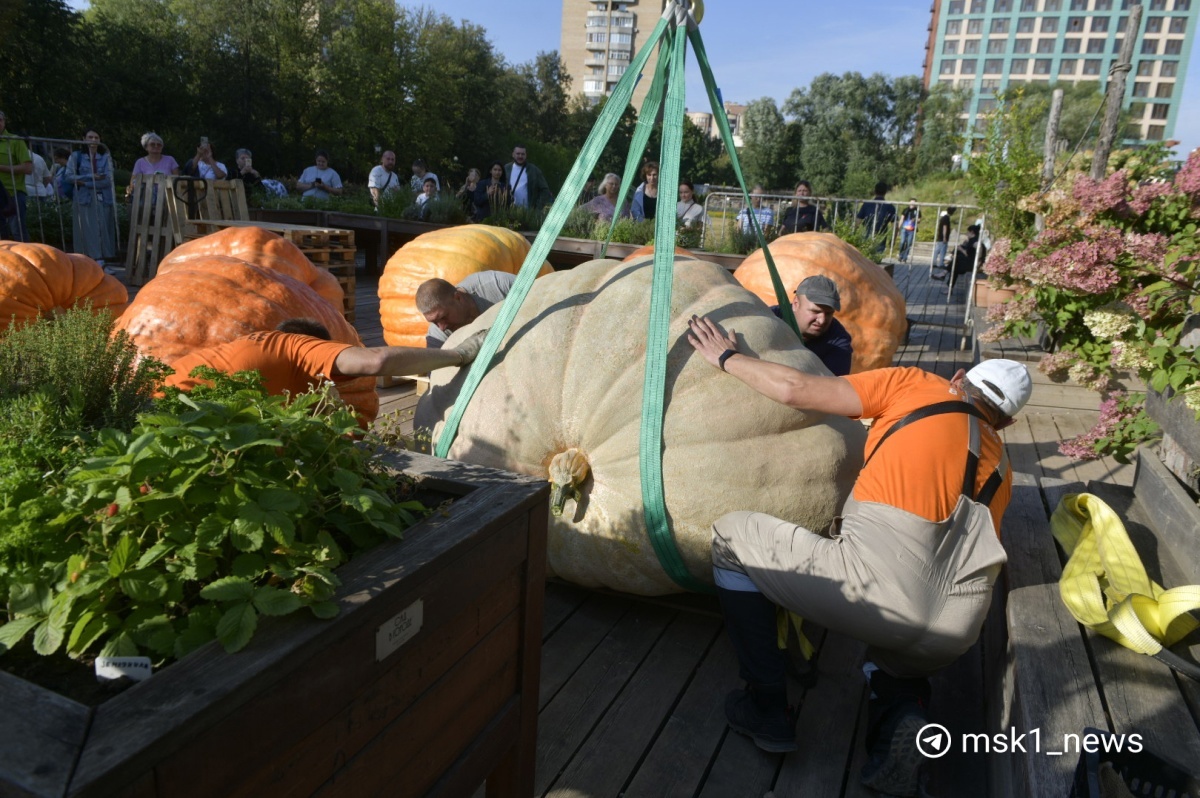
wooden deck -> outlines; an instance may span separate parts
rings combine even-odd
[[[541,680],[536,795],[566,798],[697,796],[704,798],[877,795],[859,784],[858,774],[864,761],[866,694],[861,668],[865,646],[842,635],[811,629],[809,638],[818,646],[816,687],[806,690],[792,682],[789,696],[797,711],[799,752],[785,756],[767,754],[725,726],[723,696],[739,685],[736,660],[724,633],[716,599],[694,596],[649,600],[553,583],[547,589]],[[1057,440],[1083,432],[1097,417],[1098,399],[1083,389],[1045,384],[1027,412],[1004,435],[1015,470],[1039,479],[1132,483],[1132,468],[1106,460],[1079,464],[1057,453]],[[969,286],[962,282],[947,301],[945,284],[928,280],[928,266],[896,264],[894,279],[906,297],[911,332],[895,358],[897,365],[918,366],[947,377],[973,364],[973,350],[960,348]],[[958,733],[981,732],[1003,712],[1004,638],[985,633],[978,644],[936,679],[930,717]],[[950,754],[931,763],[928,793],[935,796],[1007,795],[993,756]],[[359,267],[356,326],[367,345],[383,345],[374,278]],[[412,381],[381,390],[382,411],[410,415],[417,399]]]

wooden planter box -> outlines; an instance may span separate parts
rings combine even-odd
[[[405,540],[379,547],[340,568],[339,615],[325,622],[305,614],[264,620],[248,648],[229,656],[214,642],[93,709],[0,671],[0,794],[48,796],[123,795],[185,797],[295,795],[469,796],[487,779],[489,796],[529,796],[533,786],[549,485],[533,478],[403,452],[392,455],[390,464],[431,488],[460,496],[450,508],[407,530]]]
[[[1180,398],[1148,390],[1146,400],[1145,412],[1162,427],[1164,435],[1159,451],[1166,466],[1193,492],[1200,492],[1200,478],[1196,473],[1200,466],[1200,423],[1196,419],[1195,414]]]

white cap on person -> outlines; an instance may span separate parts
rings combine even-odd
[[[1025,364],[1005,359],[990,359],[983,361],[967,372],[966,378],[1003,413],[1010,418],[1015,416],[1030,399],[1032,392],[1032,381]]]

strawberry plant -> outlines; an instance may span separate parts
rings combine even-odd
[[[194,373],[213,382],[188,394],[173,389],[129,431],[101,429],[75,468],[14,508],[13,518],[24,544],[0,563],[0,599],[7,603],[7,623],[0,627],[0,652],[29,637],[39,655],[65,651],[70,657],[148,655],[159,662],[178,657],[216,638],[232,653],[248,644],[262,615],[284,615],[305,608],[322,619],[335,615],[336,568],[356,552],[396,537],[425,511],[419,503],[389,498],[397,480],[372,464],[370,449],[356,441],[358,427],[354,414],[325,390],[291,398],[266,395],[255,373],[228,376],[203,367]]]

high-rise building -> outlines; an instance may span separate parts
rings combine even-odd
[[[601,98],[610,94],[626,71],[634,55],[643,45],[662,14],[665,4],[663,0],[563,0],[560,54],[572,79],[571,93],[582,93],[589,102],[596,104]],[[633,96],[633,106],[639,109],[648,90],[657,61],[657,51],[650,56]]]
[[[964,111],[968,131],[982,132],[988,112],[996,106],[995,95],[1021,83],[1063,83],[1098,82],[1101,92],[1106,89],[1110,67],[1116,62],[1128,22],[1130,0],[934,0],[923,76],[926,89],[940,83],[970,90],[970,98]],[[1178,114],[1200,0],[1146,0],[1123,105],[1130,111],[1131,126],[1141,134],[1130,141],[1154,141],[1172,138]]]

